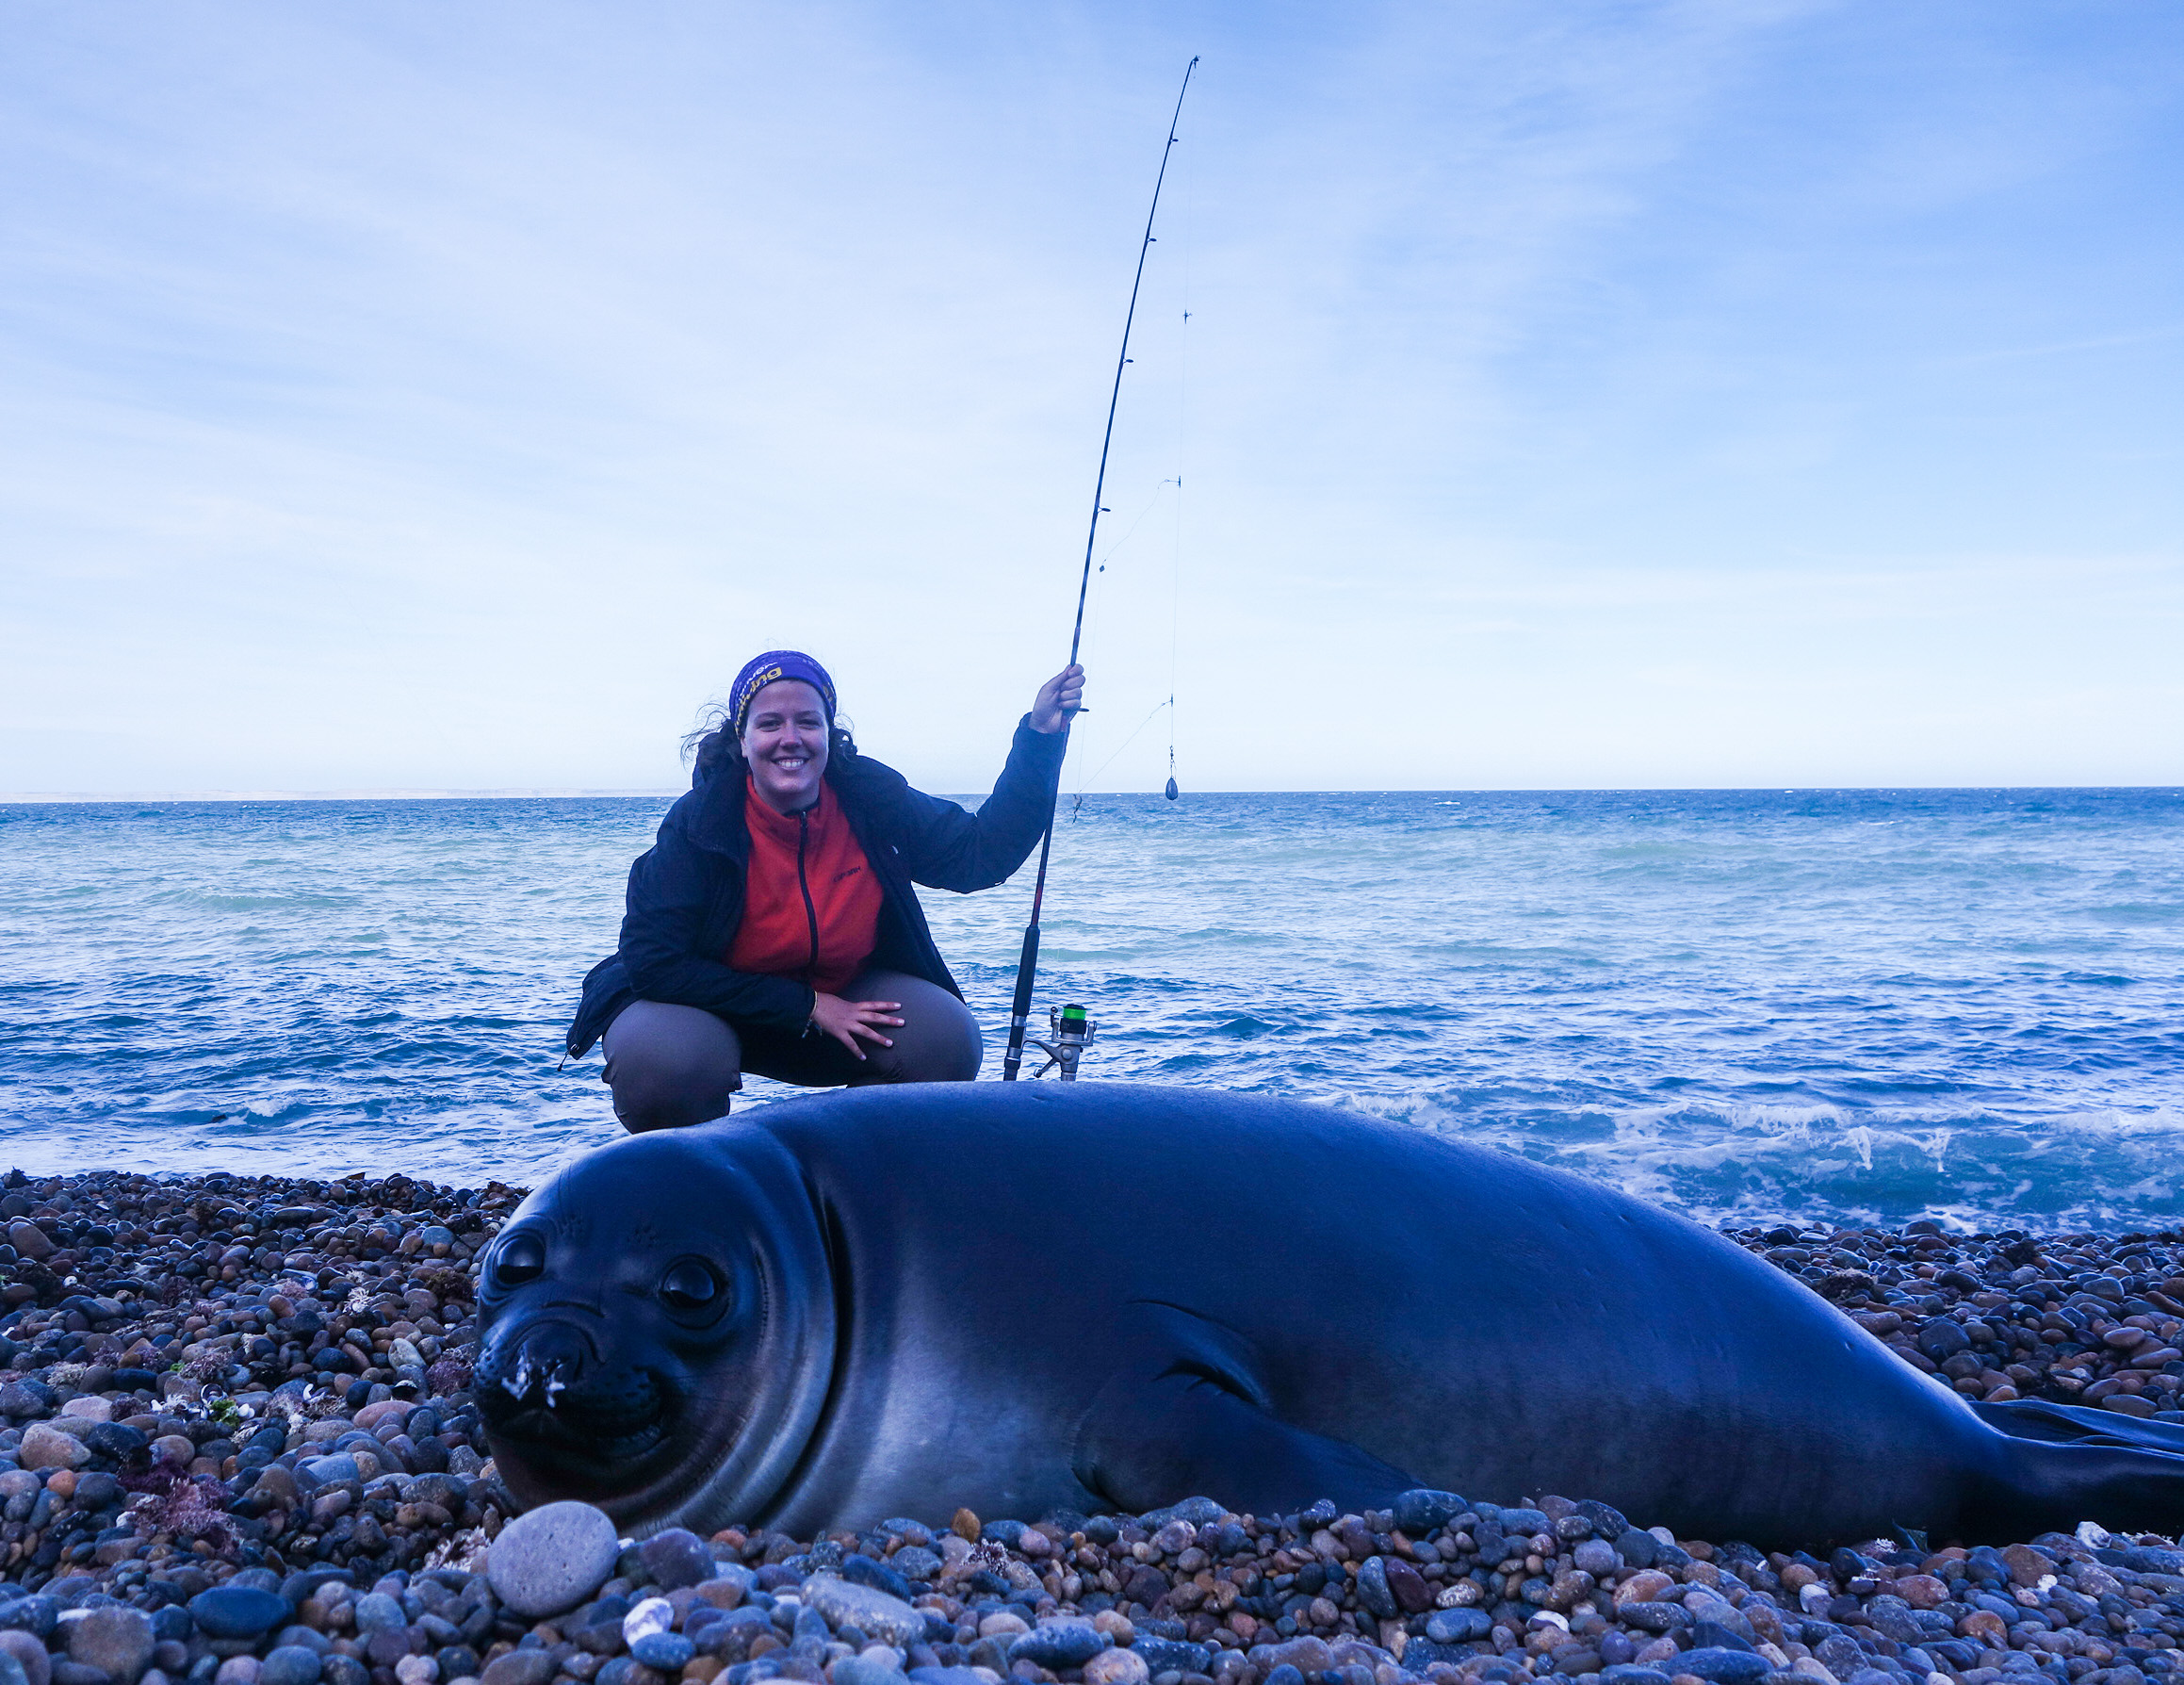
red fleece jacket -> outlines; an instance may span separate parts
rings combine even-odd
[[[725,959],[736,971],[797,978],[822,992],[839,993],[862,969],[873,951],[884,892],[830,786],[823,783],[818,803],[795,816],[779,814],[751,787],[743,806],[752,846],[742,922]]]

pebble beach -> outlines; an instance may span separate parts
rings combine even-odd
[[[624,1541],[601,1512],[568,1503],[519,1514],[495,1473],[469,1393],[476,1260],[521,1193],[388,1180],[88,1175],[33,1180],[14,1172],[0,1194],[7,1314],[0,1321],[0,1685],[746,1685],[775,1677],[841,1685],[1394,1685],[1562,1678],[1610,1685],[1980,1685],[2013,1675],[2128,1685],[2176,1676],[2184,1636],[2184,1555],[2169,1538],[2111,1536],[2096,1527],[1970,1550],[1910,1537],[1785,1554],[1726,1540],[1680,1539],[1580,1495],[1407,1493],[1391,1512],[1237,1515],[1202,1497],[1146,1516],[918,1516],[810,1540],[748,1528]],[[1954,1235],[1920,1222],[1902,1230],[1776,1227],[1730,1235],[1840,1305],[1936,1383],[1980,1398],[2041,1397],[2183,1421],[2184,1235]]]

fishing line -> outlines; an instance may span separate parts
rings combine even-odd
[[[1183,171],[1182,294],[1181,325],[1178,337],[1178,378],[1174,524],[1171,553],[1171,628],[1169,711],[1168,775],[1164,793],[1171,804],[1181,797],[1176,776],[1177,716],[1175,699],[1180,635],[1180,578],[1183,519],[1182,473],[1187,424],[1188,369],[1188,330],[1191,315],[1191,268],[1195,248],[1195,186],[1190,170]]]
[[[1084,795],[1088,792],[1089,784],[1104,773],[1162,710],[1174,707],[1174,698],[1170,697],[1156,704],[1116,748],[1100,765],[1083,779],[1076,793],[1080,807]]]
[[[1114,380],[1096,483],[1070,646],[1070,665],[1077,663],[1094,561],[1099,518],[1122,375],[1129,363],[1130,339],[1163,184],[1177,138],[1181,108],[1198,57],[1195,56],[1186,68],[1164,149],[1134,274]],[[1050,863],[1060,785],[1059,763],[1050,793],[1031,914],[1024,933],[1013,1002],[1009,1036],[1003,1062],[1002,1081],[1017,1081],[1021,1065],[1039,945],[1040,918]],[[1070,721],[1065,715],[1062,731],[1067,735]]]
[[[1157,485],[1128,529],[1099,559],[1094,575],[1094,587],[1089,609],[1089,622],[1084,640],[1085,663],[1091,664],[1100,647],[1100,634],[1103,627],[1108,564],[1128,544],[1137,530],[1156,508],[1166,487],[1175,482],[1165,478]]]

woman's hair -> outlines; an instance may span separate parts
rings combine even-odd
[[[706,709],[700,725],[681,739],[681,755],[693,762],[693,785],[705,783],[723,771],[741,775],[745,766],[739,735],[734,728],[729,707],[716,702]],[[847,721],[839,718],[829,727],[828,766],[856,758],[857,750]]]

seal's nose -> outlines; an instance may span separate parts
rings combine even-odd
[[[595,1360],[588,1342],[577,1329],[565,1323],[546,1322],[528,1330],[499,1381],[500,1387],[523,1408],[555,1409],[562,1394],[581,1382]]]

